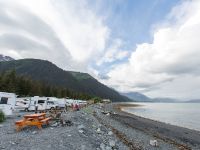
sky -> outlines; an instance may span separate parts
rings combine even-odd
[[[175,98],[183,100],[200,98],[200,4],[200,0],[105,0],[81,0],[77,1],[71,0],[5,0],[0,0],[0,54],[10,56],[16,59],[32,58],[48,60],[52,62],[63,69],[83,72],[87,72],[104,84],[115,89],[120,92],[139,92],[151,97],[166,97]]]

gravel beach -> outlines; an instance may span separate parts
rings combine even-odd
[[[124,112],[119,109],[122,107],[132,107],[136,105],[134,105],[114,104],[113,104],[111,108],[119,114],[115,115],[110,116],[115,120],[124,124],[132,128],[143,132],[147,134],[152,135],[157,138],[160,139],[169,143],[173,143],[175,146],[176,144],[179,149],[190,149],[199,150],[200,148],[200,132],[198,131],[185,128],[172,125],[148,119]]]
[[[14,124],[16,120],[20,120],[23,116],[25,112],[20,113],[12,117],[7,119],[4,123],[0,124],[0,149],[11,150],[42,150],[46,149],[55,150],[53,149],[62,150],[64,149],[69,150],[110,150],[114,149],[119,150],[137,149],[154,150],[165,150],[188,149],[199,149],[200,144],[198,142],[200,136],[198,132],[165,124],[157,122],[142,118],[122,112],[117,109],[112,109],[112,113],[106,114],[102,114],[103,108],[99,105],[92,105],[77,111],[64,113],[63,118],[72,122],[71,126],[62,126],[51,121],[49,126],[44,126],[42,130],[40,130],[34,127],[25,127],[22,131],[18,132],[15,131],[15,126]],[[150,145],[150,140],[157,140],[158,146],[154,146]],[[180,137],[183,130],[184,136]],[[115,108],[115,104],[109,107]]]

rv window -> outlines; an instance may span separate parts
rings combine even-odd
[[[1,97],[0,104],[7,104],[8,102],[8,98],[6,97]]]
[[[54,102],[50,101],[48,101],[47,104],[50,105],[54,105]]]
[[[46,102],[43,100],[38,100],[38,102],[39,104],[44,103]]]

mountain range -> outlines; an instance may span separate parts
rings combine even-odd
[[[8,56],[3,56],[5,55],[0,54],[0,62],[5,61],[9,61],[14,60],[14,59]]]
[[[103,98],[110,99],[115,102],[122,102],[133,101],[125,96],[121,95],[116,91],[97,81],[97,80],[87,73],[76,72],[70,71],[66,71],[58,67],[54,64],[48,61],[36,59],[24,59],[18,60],[10,59],[3,59],[6,57],[1,57],[3,61],[0,62],[0,73],[15,69],[17,75],[21,75],[30,77],[31,79],[41,81],[48,84],[67,88],[74,91],[79,92],[85,93],[93,96],[97,96]]]
[[[134,100],[138,102],[151,102],[152,100],[152,99],[143,94],[142,94],[138,92],[128,92],[126,93],[120,93],[123,95],[128,97],[129,98]]]
[[[151,98],[145,95],[138,92],[128,92],[126,93],[120,93],[125,96],[126,96],[131,99],[136,101],[137,102],[153,102],[157,103],[155,102],[159,103],[161,102],[165,103],[168,103],[181,102],[176,99],[169,98],[165,97]]]

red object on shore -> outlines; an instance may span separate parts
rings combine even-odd
[[[77,104],[75,104],[75,110],[79,110],[79,105]]]

